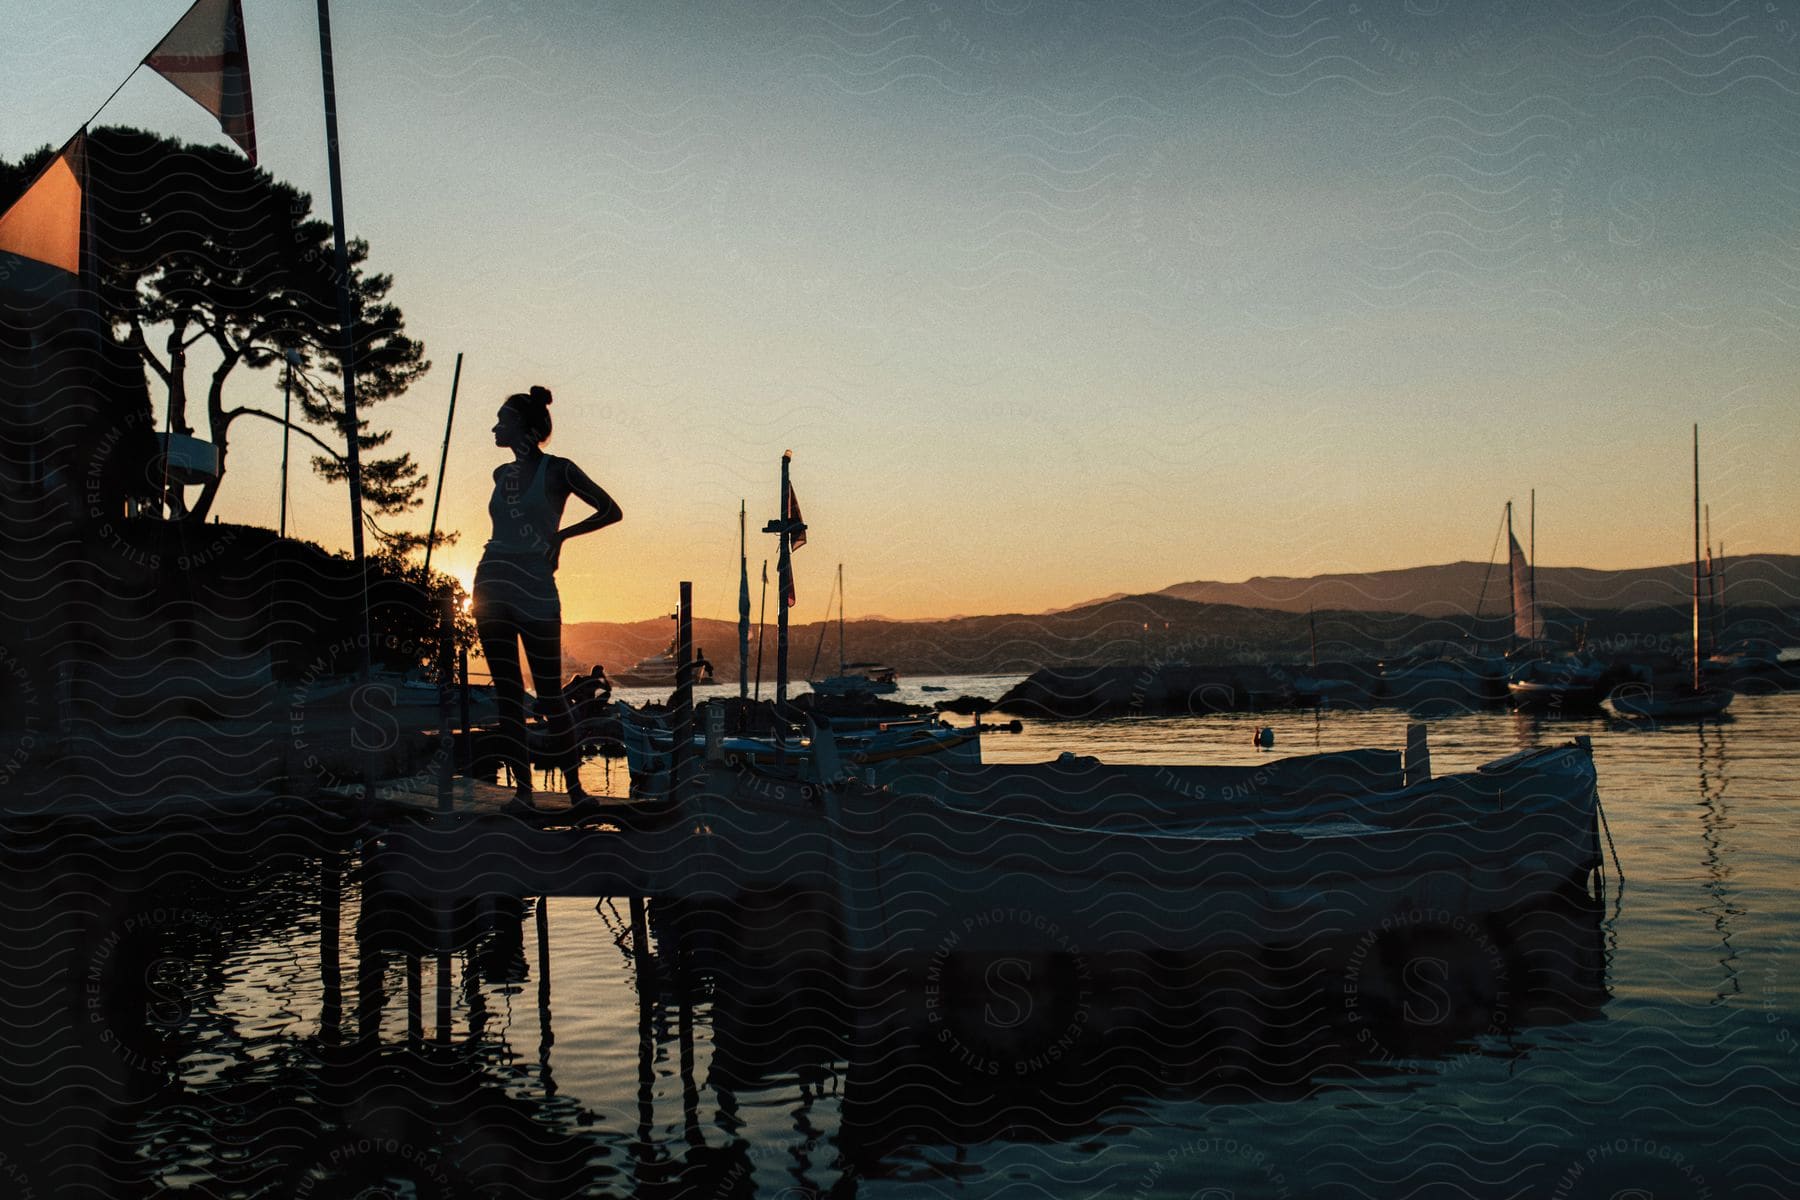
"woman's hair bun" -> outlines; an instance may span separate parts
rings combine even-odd
[[[551,404],[553,400],[552,394],[550,390],[540,385],[532,385],[528,391],[531,398],[538,401],[547,406]]]

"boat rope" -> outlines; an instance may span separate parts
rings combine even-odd
[[[1493,569],[1497,556],[1501,535],[1505,527],[1505,518],[1503,517],[1500,526],[1497,530],[1487,567],[1473,616],[1478,627],[1481,616],[1481,611],[1485,601],[1485,594],[1491,579]]]
[[[1596,788],[1596,808],[1612,857],[1621,888],[1626,880],[1610,828],[1605,815],[1603,806]]]
[[[808,680],[817,678],[817,664],[822,652],[823,645],[829,626],[829,612],[832,602],[838,598],[838,586],[835,581],[825,611],[825,615],[821,623],[818,641],[815,650],[815,654],[808,672]]]

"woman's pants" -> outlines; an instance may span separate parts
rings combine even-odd
[[[516,781],[527,782],[531,779],[525,728],[524,691],[519,652],[521,642],[540,707],[546,713],[557,764],[572,778],[578,760],[572,713],[562,691],[561,610],[552,567],[542,553],[512,556],[489,553],[476,568],[471,607],[495,689],[500,733],[499,757],[513,767]]]

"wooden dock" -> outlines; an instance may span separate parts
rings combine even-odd
[[[513,789],[462,777],[441,784],[414,778],[380,782],[374,789],[371,816],[382,830],[375,835],[370,860],[370,887],[419,896],[465,896],[477,894],[631,896],[659,895],[682,857],[679,849],[688,836],[669,804],[606,798],[574,820],[566,793],[536,793],[536,816],[520,816],[507,812]],[[337,788],[347,801],[357,799],[361,788]]]

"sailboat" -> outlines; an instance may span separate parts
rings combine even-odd
[[[811,683],[815,695],[835,697],[869,696],[893,693],[898,690],[897,673],[893,667],[874,662],[846,663],[845,658],[843,566],[839,563],[837,583],[839,605],[839,673]]]
[[[1694,719],[1720,715],[1729,706],[1735,694],[1730,688],[1707,682],[1703,676],[1703,631],[1701,585],[1701,511],[1699,481],[1698,427],[1696,423],[1693,436],[1694,520],[1694,553],[1692,579],[1692,663],[1690,676],[1679,683],[1650,681],[1622,684],[1607,697],[1611,707],[1622,716],[1663,720]]]
[[[1509,656],[1516,664],[1507,675],[1507,696],[1515,709],[1566,710],[1594,706],[1602,699],[1603,666],[1581,655],[1555,651],[1545,642],[1535,587],[1535,494],[1533,490],[1531,514],[1531,557],[1527,559],[1512,530],[1510,500],[1506,509],[1510,586],[1513,616],[1513,648]]]

